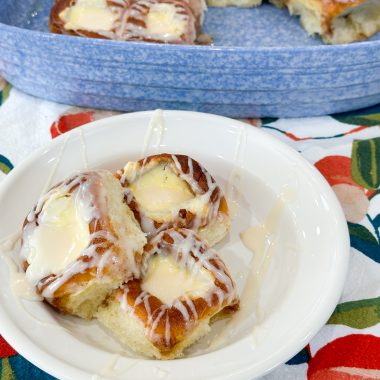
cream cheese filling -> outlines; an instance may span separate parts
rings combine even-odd
[[[160,165],[145,173],[129,186],[129,187],[137,201],[144,209],[153,212],[165,212],[165,210],[169,210],[175,206],[191,199],[194,198],[194,195],[186,182],[180,178],[166,165]]]
[[[39,226],[33,226],[27,225],[24,231],[23,255],[26,259],[29,265],[26,272],[26,277],[29,282],[35,285],[42,279],[51,274],[58,274],[79,257],[84,248],[86,248],[90,241],[90,234],[88,225],[84,220],[81,204],[72,194],[57,194],[46,202],[38,218]]]
[[[158,298],[167,305],[171,306],[175,300],[183,296],[187,296],[193,298],[205,297],[210,290],[214,285],[214,280],[212,275],[204,268],[200,268],[196,273],[190,272],[187,269],[180,266],[173,256],[164,256],[156,255],[149,261],[147,272],[142,283],[142,289],[147,292]]]
[[[159,36],[168,40],[178,38],[185,33],[186,25],[186,19],[182,16],[177,13],[176,9],[174,4],[162,3],[157,3],[152,5],[147,16],[146,21],[146,33],[151,36]]]
[[[111,31],[113,28],[117,17],[108,6],[106,0],[78,0],[74,5],[63,10],[59,15],[60,19],[65,22],[64,29],[71,30],[102,31]]]

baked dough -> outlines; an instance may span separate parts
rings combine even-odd
[[[234,283],[226,267],[216,252],[190,230],[184,229],[170,229],[160,233],[147,244],[144,254],[142,276],[140,280],[131,280],[113,293],[105,305],[101,307],[96,315],[99,321],[123,343],[145,356],[161,359],[172,359],[183,356],[184,349],[209,332],[211,318],[219,313],[232,313],[238,309],[239,303]]]
[[[62,312],[90,319],[99,306],[113,289],[117,288],[127,279],[140,275],[141,256],[146,239],[131,211],[123,201],[123,190],[111,172],[102,170],[78,174],[57,185],[41,198],[26,218],[23,226],[21,256],[27,279],[45,300]]]
[[[125,41],[141,41],[180,44],[194,44],[200,32],[205,8],[204,0],[71,0],[56,0],[52,8],[50,16],[50,30],[55,33]]]
[[[124,168],[116,174],[125,190],[125,201],[134,213],[136,218],[140,223],[142,229],[150,239],[161,231],[173,227],[191,228],[195,231],[212,246],[224,238],[230,226],[227,202],[221,189],[207,170],[195,160],[185,155],[171,154],[164,153],[147,157],[136,162],[132,161],[127,163]]]
[[[277,6],[286,6],[291,14],[300,16],[301,23],[308,33],[312,35],[316,34],[321,36],[324,42],[332,44],[340,44],[349,43],[371,37],[380,30],[380,0],[269,0]]]

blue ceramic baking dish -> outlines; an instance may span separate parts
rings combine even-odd
[[[319,39],[308,37],[294,17],[289,17],[287,12],[266,4],[256,9],[210,8],[206,14],[205,28],[214,38],[213,46],[182,46],[100,40],[51,34],[48,30],[48,17],[52,0],[1,0],[0,5],[0,74],[16,87],[27,93],[59,102],[83,106],[126,111],[160,108],[204,111],[235,117],[264,116],[299,117],[346,111],[372,105],[380,102],[380,35],[374,36],[371,40],[348,45],[332,46],[323,45]]]

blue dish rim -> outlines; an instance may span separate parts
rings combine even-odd
[[[380,40],[370,41],[366,40],[348,44],[332,45],[327,44],[308,46],[284,47],[279,46],[267,47],[263,47],[259,46],[255,47],[224,46],[202,45],[184,45],[164,44],[143,42],[121,41],[83,37],[79,37],[46,32],[23,28],[16,26],[7,24],[0,22],[0,27],[11,32],[16,32],[30,35],[32,33],[34,36],[46,39],[53,39],[64,42],[68,42],[76,40],[80,43],[86,44],[97,45],[101,46],[105,44],[112,46],[118,47],[122,44],[127,47],[132,48],[147,48],[159,51],[164,50],[176,50],[180,49],[187,52],[196,51],[211,51],[216,52],[220,51],[227,52],[246,52],[250,53],[255,51],[264,53],[269,52],[291,53],[298,52],[322,52],[327,51],[330,53],[333,51],[347,53],[347,50],[354,52],[360,51],[364,49],[373,48],[380,48]],[[372,62],[380,62],[380,55],[378,60]]]

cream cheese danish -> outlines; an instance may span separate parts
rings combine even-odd
[[[321,36],[324,42],[334,44],[338,44],[349,43],[367,38],[380,31],[380,2],[377,0],[269,0],[276,5],[287,7],[290,13],[299,16],[303,26],[310,35],[316,34]]]
[[[128,206],[123,201],[123,191],[119,183],[110,172],[104,170],[87,172],[76,175],[59,184],[42,196],[25,220],[22,232],[22,245],[20,253],[27,280],[46,301],[62,312],[90,319],[98,307],[113,289],[118,288],[126,279],[140,276],[141,256],[146,239]]]
[[[201,31],[203,20],[203,13],[206,8],[204,0],[57,0],[53,6],[50,17],[50,28],[52,32],[57,33],[125,41],[139,41],[181,44],[194,44]]]
[[[166,153],[147,157],[136,162],[131,160],[116,175],[125,191],[125,201],[134,213],[135,217],[140,223],[142,230],[147,233],[148,239],[165,229],[173,227],[189,228],[193,230],[211,246],[215,245],[227,234],[230,224],[227,203],[222,191],[208,171],[192,158],[185,155],[171,154]]]
[[[238,309],[239,303],[234,283],[225,265],[215,250],[211,248],[191,230],[175,228],[163,231],[156,236],[146,245],[143,258],[141,278],[128,281],[111,295],[106,304],[100,307],[96,315],[99,321],[107,328],[122,342],[143,355],[160,359],[172,359],[182,356],[184,349],[209,332],[211,318],[221,313],[232,313]]]

